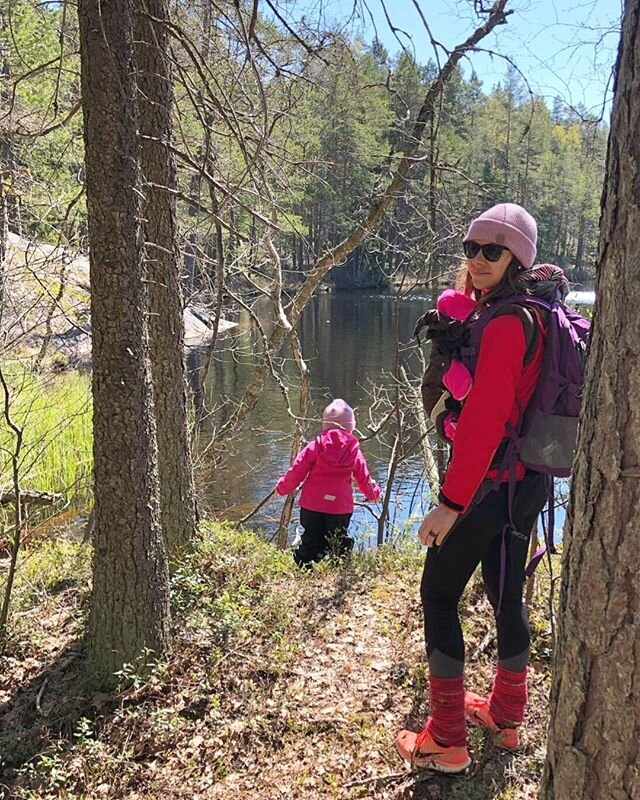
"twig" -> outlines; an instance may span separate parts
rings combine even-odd
[[[355,500],[354,505],[358,507],[361,507],[369,511],[376,521],[379,522],[380,517],[375,512],[368,503],[364,503],[356,501]]]
[[[371,784],[372,783],[383,783],[392,782],[404,779],[408,779],[415,776],[410,772],[404,771],[403,772],[391,773],[384,775],[373,776],[366,778],[353,781],[342,785],[344,789]]]
[[[510,11],[505,11],[506,0],[496,0],[491,10],[489,18],[462,43],[452,50],[442,69],[429,86],[413,126],[409,141],[402,151],[400,159],[390,181],[382,192],[374,199],[361,220],[345,238],[326,252],[314,263],[305,280],[285,309],[289,325],[285,326],[278,320],[272,331],[269,342],[269,350],[274,354],[278,353],[298,321],[321,281],[334,266],[345,262],[348,255],[367,237],[377,230],[388,209],[406,187],[411,165],[427,125],[433,114],[436,103],[461,58],[472,49],[498,25],[505,23]],[[264,383],[269,371],[269,365],[263,361],[256,369],[239,404],[217,433],[217,448],[223,448],[227,440],[243,426],[262,394]]]
[[[14,536],[11,548],[10,562],[6,580],[4,596],[0,613],[0,635],[5,636],[9,609],[18,556],[23,525],[26,523],[26,511],[21,497],[20,474],[21,455],[23,440],[23,429],[15,423],[11,415],[11,401],[10,390],[2,368],[0,368],[0,380],[4,395],[4,418],[8,427],[12,430],[15,437],[15,445],[11,456],[13,487],[15,502],[15,525]]]
[[[226,659],[239,653],[248,648],[245,646],[229,650],[222,655],[209,669],[212,674]]]
[[[532,603],[535,586],[535,573],[532,573],[528,578],[526,582],[525,601],[525,607],[529,609]],[[538,549],[538,540],[537,519],[532,528],[528,559],[531,560]]]
[[[45,678],[38,692],[35,703],[36,708],[38,712],[41,716],[46,717],[47,715],[42,710],[41,706],[41,702],[43,695],[48,683],[49,678]]]
[[[248,514],[239,520],[238,519],[238,524],[243,524],[247,521],[259,511],[271,498],[275,493],[275,489],[272,489],[270,493]]]
[[[429,436],[429,424],[423,407],[419,389],[413,386],[407,374],[405,367],[401,366],[400,370],[403,381],[410,391],[413,391],[415,398],[415,413],[420,433],[420,439],[425,466],[427,474],[427,479],[432,498],[438,498],[440,487],[440,481],[437,463],[433,453],[433,448]]]
[[[209,192],[214,216],[216,251],[216,296],[211,339],[208,345],[205,362],[200,379],[202,388],[204,387],[213,357],[218,336],[218,331],[222,314],[222,310],[225,276],[225,258],[224,239],[219,215],[220,211],[216,193],[213,184],[209,182]]]
[[[291,463],[293,463],[301,449],[304,438],[304,421],[307,415],[310,401],[310,382],[308,368],[303,358],[301,345],[297,335],[294,331],[291,336],[291,344],[293,357],[298,371],[300,383],[299,410],[299,415],[296,421],[296,427],[292,442],[291,455]],[[292,493],[286,498],[279,523],[277,543],[279,548],[284,550],[287,544],[288,530],[293,510],[295,497]],[[282,312],[280,300],[280,292],[276,299],[276,304]],[[281,269],[278,263],[278,271]]]

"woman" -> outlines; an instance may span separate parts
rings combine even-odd
[[[466,744],[468,720],[490,730],[498,746],[515,750],[528,694],[526,681],[530,635],[522,594],[529,535],[548,494],[547,477],[526,470],[520,462],[515,463],[515,497],[509,498],[509,478],[498,469],[508,427],[517,425],[535,389],[540,373],[546,331],[539,313],[531,310],[531,325],[524,325],[521,309],[507,308],[489,321],[483,331],[471,388],[456,422],[451,458],[437,505],[423,520],[417,536],[428,549],[421,586],[430,687],[430,714],[421,733],[401,730],[395,742],[401,756],[414,765],[446,772],[460,772],[471,764]],[[464,239],[465,261],[461,291],[478,302],[476,315],[498,298],[526,293],[548,281],[552,269],[553,279],[567,284],[560,269],[546,267],[539,275],[533,265],[536,253],[537,223],[523,207],[506,203],[492,207],[472,222]],[[498,639],[498,661],[491,694],[487,699],[463,690],[464,644],[458,613],[459,599],[479,563],[482,567],[484,586],[495,613]]]

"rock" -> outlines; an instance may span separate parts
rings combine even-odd
[[[10,301],[3,321],[24,356],[36,358],[47,338],[46,363],[54,369],[91,369],[91,344],[89,258],[84,255],[71,253],[65,246],[34,242],[10,233],[8,240],[6,294]],[[211,314],[206,308],[188,307],[184,310],[185,349],[205,346],[212,338]],[[236,327],[236,323],[221,318],[218,328],[220,335]],[[60,285],[64,280],[64,291],[58,302],[57,296]]]
[[[205,345],[211,339],[213,332],[210,318],[205,322],[203,319],[204,314],[202,310],[190,307],[186,307],[184,313],[185,335],[185,347],[196,347]],[[232,322],[224,319],[220,319],[217,333],[222,334],[237,327],[237,323]]]

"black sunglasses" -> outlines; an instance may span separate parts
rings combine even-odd
[[[492,243],[481,245],[474,241],[465,241],[463,244],[463,249],[464,253],[467,258],[475,258],[481,250],[484,258],[489,262],[497,262],[500,258],[504,250],[509,249],[499,244]]]

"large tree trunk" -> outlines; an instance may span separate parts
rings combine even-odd
[[[146,247],[146,278],[149,297],[149,327],[151,366],[156,417],[162,530],[170,557],[175,557],[185,548],[195,531],[196,518],[188,420],[184,352],[183,302],[180,277],[175,197],[171,192],[176,186],[175,164],[169,148],[172,135],[173,88],[168,54],[169,40],[166,22],[169,17],[166,0],[135,0],[135,57],[137,72],[141,142],[141,161],[144,193],[143,210]]]
[[[640,521],[640,328],[636,311],[640,304],[640,194],[637,181],[640,165],[640,0],[627,0],[616,70],[616,83],[601,226],[597,288],[598,306],[592,337],[578,455],[572,489],[570,524],[566,537],[560,605],[562,615],[555,664],[547,760],[540,797],[579,800],[617,800],[640,797],[639,747],[640,735],[640,548],[638,540]]]
[[[13,152],[12,136],[11,132],[12,124],[10,111],[7,111],[3,124],[4,129],[0,135],[0,322],[4,306],[5,265],[6,250],[8,245],[9,215],[11,200],[7,193],[7,187],[11,185],[14,179],[15,159]],[[5,53],[0,66],[0,105],[5,109],[11,109],[12,88],[11,83],[11,69],[8,57]],[[0,12],[0,30],[4,36],[7,30],[8,24],[7,16],[3,8]],[[15,197],[13,202],[18,203]]]
[[[148,341],[143,268],[138,138],[133,61],[132,17],[130,0],[79,0],[82,87],[92,300],[94,472],[95,516],[93,590],[88,630],[89,666],[94,684],[109,685],[124,663],[142,664],[139,660],[162,655],[168,643],[168,570],[159,517],[156,439],[151,383],[148,366]]]

